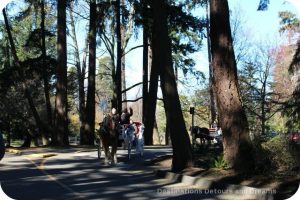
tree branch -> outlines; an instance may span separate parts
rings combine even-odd
[[[127,54],[135,49],[145,46],[143,45],[140,45],[133,47],[126,52],[121,56],[123,56]]]

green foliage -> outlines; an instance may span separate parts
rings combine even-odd
[[[266,168],[270,168],[278,170],[291,170],[295,168],[300,167],[300,160],[299,147],[293,145],[289,143],[287,138],[286,135],[279,135],[264,143],[261,144],[262,148],[260,152],[260,155],[258,155],[260,158],[264,157],[265,161],[264,160],[264,164]]]
[[[96,96],[99,104],[101,105],[102,102],[107,102],[109,107],[110,100],[113,98],[113,80],[112,78],[113,64],[110,58],[108,57],[104,57],[100,59],[99,60],[99,67],[97,76],[96,87]]]
[[[217,156],[216,159],[215,157],[212,163],[212,167],[214,168],[221,169],[228,169],[228,165],[224,158],[224,155],[219,155],[221,156]]]
[[[190,54],[200,50],[204,36],[204,32],[206,25],[205,19],[201,19],[193,16],[190,11],[190,6],[189,2],[182,2],[180,3],[172,3],[168,5],[168,11],[169,35],[172,42],[173,58],[174,64],[175,62],[175,67],[181,69],[184,75],[191,74],[198,78],[203,78],[203,74],[194,68],[195,64],[195,61],[189,57]]]
[[[10,7],[13,11],[8,11],[8,15],[11,27],[13,39],[16,47],[17,55],[21,65],[21,69],[24,73],[24,77],[20,78],[19,71],[15,65],[7,35],[3,22],[0,25],[1,36],[0,41],[0,55],[3,59],[0,59],[0,93],[1,97],[0,108],[0,118],[5,124],[5,129],[6,133],[11,133],[12,138],[23,138],[28,130],[36,135],[36,125],[28,105],[28,101],[24,97],[24,91],[21,84],[26,84],[29,92],[34,101],[33,102],[43,123],[46,121],[46,109],[44,97],[43,82],[43,76],[46,71],[51,89],[50,94],[52,96],[54,92],[51,87],[53,83],[56,61],[56,39],[51,32],[53,29],[56,19],[54,15],[50,15],[51,7],[46,7],[46,45],[47,55],[44,61],[42,57],[40,22],[41,22],[40,11],[37,6],[29,3],[30,4],[21,4],[26,6],[16,9],[15,3]]]
[[[203,127],[209,127],[210,113],[210,101],[208,88],[204,88],[204,89],[197,90],[193,96],[191,96],[191,105],[192,103],[195,107],[195,125],[197,125]]]

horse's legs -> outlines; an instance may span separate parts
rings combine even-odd
[[[200,138],[201,144],[201,145],[205,144],[205,138],[203,137]]]
[[[105,139],[100,140],[102,141],[102,144],[105,156],[105,161],[104,159],[105,164],[108,164],[109,158],[108,160],[109,154],[109,148],[107,140],[106,142]]]
[[[116,164],[117,162],[117,157],[116,153],[117,149],[117,145],[118,141],[116,140],[117,141],[113,142],[112,147],[112,154],[111,152],[112,160],[112,164]]]

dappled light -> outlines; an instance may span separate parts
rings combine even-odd
[[[0,31],[0,151],[0,198],[5,194],[14,199],[52,200],[61,199],[262,199],[285,199],[294,194],[300,182],[300,16],[298,0],[268,0],[250,1],[228,0],[190,0],[178,1],[156,0],[70,0],[40,0],[36,1],[22,0],[8,2],[1,0]]]

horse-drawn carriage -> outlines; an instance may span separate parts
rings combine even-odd
[[[199,138],[200,139],[200,143],[201,145],[205,144],[209,144],[213,143],[221,145],[222,143],[222,137],[220,133],[218,133],[218,129],[216,128],[204,128],[206,127],[193,126],[192,128],[191,126],[192,141],[194,146],[196,144],[196,140]]]
[[[121,125],[119,121],[114,120],[114,118],[107,114],[99,125],[101,126],[97,132],[98,154],[98,158],[100,159],[102,150],[105,155],[105,163],[111,162],[111,164],[117,164],[117,157],[116,155],[118,144],[123,144],[125,150],[127,148],[127,156],[129,160],[131,157],[131,150],[134,142],[136,147],[136,152],[143,156],[143,152],[144,140],[143,138],[144,126],[141,122],[134,122],[127,124]],[[111,151],[108,149],[111,145]]]

